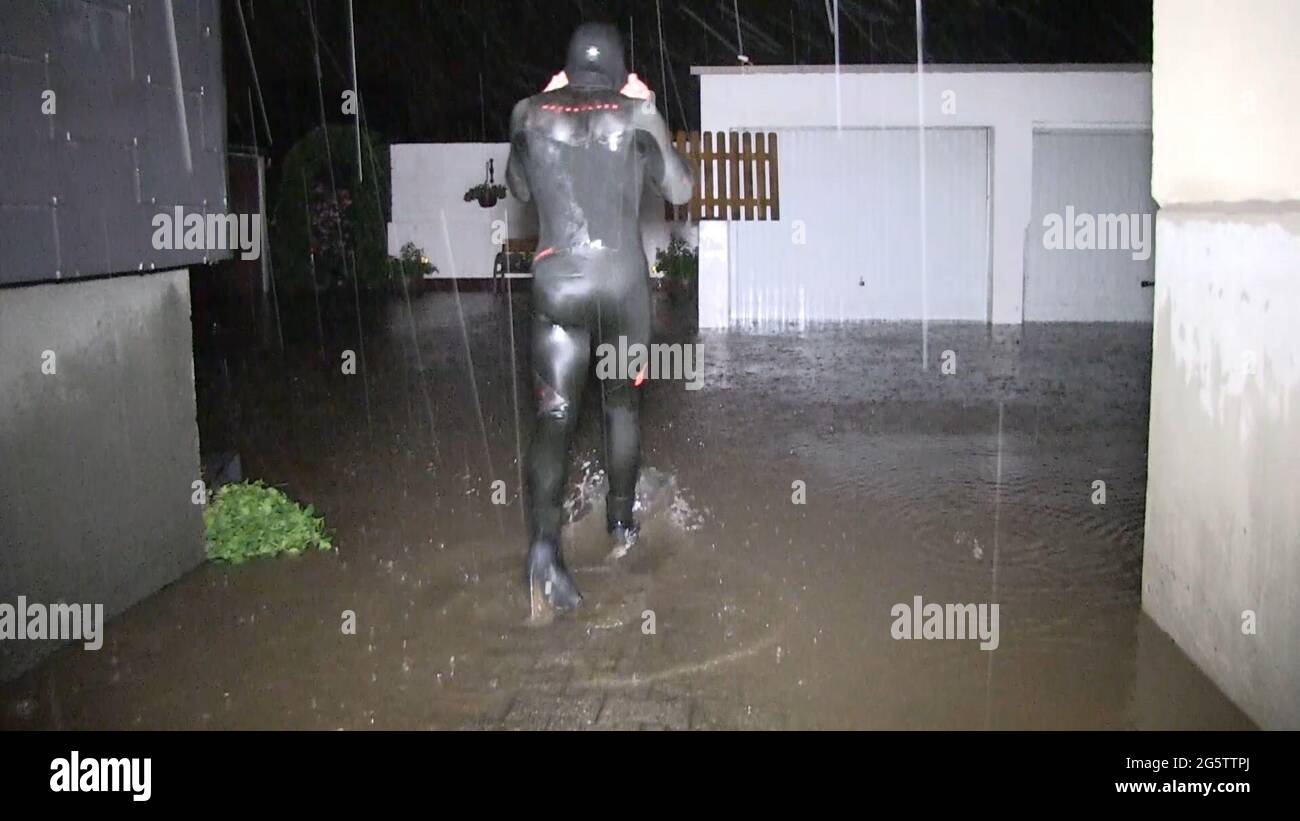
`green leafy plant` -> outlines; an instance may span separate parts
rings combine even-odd
[[[311,505],[304,508],[291,500],[281,490],[266,486],[261,480],[223,485],[216,493],[204,512],[207,554],[210,559],[238,564],[259,556],[271,556],[283,553],[298,554],[313,547],[322,550],[331,550],[333,545],[326,532],[323,517],[315,516]]]
[[[401,247],[398,257],[394,258],[394,267],[405,276],[412,278],[422,278],[428,274],[438,272],[438,268],[432,264],[421,248],[414,243],[409,241]]]
[[[656,269],[664,275],[664,281],[671,304],[678,305],[690,301],[693,297],[698,274],[698,251],[681,238],[673,237],[667,249],[659,249],[656,253]]]
[[[672,284],[689,285],[698,275],[698,252],[682,239],[674,236],[667,249],[658,249],[656,253],[656,269],[664,275]]]
[[[465,202],[477,201],[481,207],[489,208],[494,206],[500,201],[507,197],[507,190],[506,186],[495,183],[494,174],[494,160],[489,158],[485,164],[485,177],[483,182],[470,188],[464,195]]]

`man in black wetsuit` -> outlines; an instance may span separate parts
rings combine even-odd
[[[673,149],[667,127],[647,89],[626,70],[620,35],[611,24],[583,23],[570,39],[563,83],[554,81],[547,91],[518,102],[512,113],[507,185],[521,201],[535,201],[539,218],[539,241],[532,268],[534,309],[532,355],[537,406],[536,428],[527,460],[531,539],[527,562],[532,618],[575,609],[583,600],[560,553],[561,514],[570,436],[578,417],[592,346],[625,338],[627,347],[650,342],[650,298],[647,266],[639,226],[639,205],[646,176],[669,202],[682,205],[691,198],[693,181],[689,167]],[[627,546],[636,536],[633,506],[639,466],[639,378],[603,380],[601,384],[604,419],[605,467],[608,475],[607,526],[614,538]]]

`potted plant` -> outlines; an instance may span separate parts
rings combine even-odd
[[[464,201],[468,202],[475,201],[483,208],[493,207],[507,196],[506,186],[494,183],[494,162],[490,158],[486,164],[485,181],[470,188],[464,195]]]
[[[401,247],[398,257],[392,259],[392,270],[395,275],[392,280],[392,284],[400,293],[404,279],[422,281],[431,278],[431,274],[438,272],[438,268],[432,264],[421,248],[409,241]]]
[[[657,249],[655,269],[662,273],[670,302],[674,306],[690,301],[694,295],[695,284],[698,277],[698,251],[681,238],[675,237],[670,241],[667,249]]]

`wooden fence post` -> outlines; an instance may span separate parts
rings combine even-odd
[[[681,154],[692,171],[694,179],[691,202],[683,206],[665,205],[665,217],[669,220],[780,220],[778,141],[775,132],[694,132],[678,131],[672,137],[673,148]]]

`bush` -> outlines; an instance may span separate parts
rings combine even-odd
[[[317,281],[326,282],[351,274],[353,255],[359,286],[379,285],[388,279],[387,229],[390,171],[387,147],[379,143],[369,131],[362,130],[361,175],[357,169],[355,126],[331,125],[327,128],[317,127],[293,145],[276,171],[276,195],[269,235],[277,284],[290,293],[313,287],[311,253],[315,254]],[[333,185],[331,189],[330,158],[333,166]]]
[[[292,501],[281,491],[257,481],[223,485],[216,493],[204,512],[207,554],[210,559],[238,564],[259,556],[271,556],[286,552],[295,555],[313,547],[328,551],[334,546],[326,533],[323,517],[316,517],[311,506],[304,508]]]
[[[656,253],[656,269],[664,275],[670,283],[687,286],[698,276],[698,251],[694,249],[683,239],[674,236],[667,249],[658,249]]]

